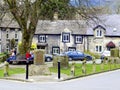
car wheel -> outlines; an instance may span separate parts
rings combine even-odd
[[[91,59],[88,55],[86,58],[87,61],[90,61]]]
[[[69,58],[69,61],[72,61],[72,58]]]
[[[51,60],[50,56],[49,58],[48,56],[46,59],[47,62],[50,62]]]

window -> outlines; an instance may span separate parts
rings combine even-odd
[[[62,33],[62,42],[66,43],[70,42],[70,33]]]
[[[97,34],[96,32],[97,37],[102,37],[102,30],[97,30]]]
[[[9,31],[6,31],[6,37],[8,40],[9,36]]]
[[[82,36],[75,36],[75,43],[80,43],[81,45],[83,40]]]
[[[2,47],[1,46],[1,42],[0,45],[0,53],[2,53],[1,49]]]
[[[52,54],[57,53],[59,54],[60,52],[60,47],[56,46],[53,46],[52,49]]]
[[[76,47],[68,47],[68,51],[76,51]]]
[[[39,35],[39,42],[44,43],[46,42],[46,35]]]
[[[9,52],[9,44],[6,44],[6,51]]]
[[[96,52],[102,52],[102,46],[97,45],[96,48]]]
[[[2,31],[0,29],[0,40],[2,36]]]
[[[15,39],[18,39],[18,31],[15,31]]]

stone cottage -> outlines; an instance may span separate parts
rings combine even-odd
[[[45,20],[39,21],[37,27],[33,40],[34,43],[36,43],[38,49],[45,49],[46,53],[52,54],[55,53],[60,53],[71,50],[78,50],[83,52],[86,50],[88,50],[95,53],[101,53],[105,50],[110,50],[110,49],[115,47],[119,47],[120,43],[120,33],[119,26],[120,28],[120,23],[119,18],[120,20],[120,15],[106,15],[100,17],[103,22],[100,22],[96,24],[94,24],[90,26],[86,25],[84,21],[74,20],[59,20],[51,21]],[[6,20],[4,20],[0,27],[0,52],[7,51],[5,50],[9,51],[10,49],[10,44],[9,44],[11,39],[14,38],[16,42],[16,49],[17,47],[17,43],[22,40],[21,39],[22,33],[21,35],[21,30],[18,25],[14,22],[10,22]]]

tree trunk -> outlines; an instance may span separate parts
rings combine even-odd
[[[21,49],[21,54],[25,54],[28,50],[29,52],[31,47],[33,37],[34,35],[34,33],[31,33],[30,30],[23,30],[22,35],[22,42],[21,47],[22,51]],[[32,30],[31,29],[31,31],[32,31]]]

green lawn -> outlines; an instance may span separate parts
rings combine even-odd
[[[25,69],[23,68],[10,68],[9,73],[9,75],[16,74],[18,74],[25,73]],[[1,69],[0,70],[0,77],[3,77],[4,76],[4,72],[3,68]]]
[[[113,63],[111,66],[109,64],[105,64],[102,68],[102,65],[101,64],[97,64],[95,65],[96,69],[95,72],[93,71],[93,65],[92,64],[86,64],[86,75],[93,74],[93,73],[99,73],[99,72],[103,72],[103,71],[110,71],[111,70],[117,69],[120,68],[120,64],[118,64],[115,66]],[[75,76],[82,76],[84,74],[82,73],[82,64],[75,64]],[[71,71],[70,70],[71,70],[71,65],[70,64],[68,68],[61,68],[61,73],[64,73],[64,74],[70,75],[71,74]],[[57,73],[57,68],[52,67],[50,69],[51,72],[54,72]],[[103,67],[104,67],[104,68]],[[103,68],[103,69],[102,69]]]
[[[100,68],[103,66],[100,64],[96,64],[94,67],[96,67],[96,71],[94,73],[93,71],[93,65],[91,64],[86,64],[86,75],[97,73],[105,71],[110,71],[111,70],[120,68],[120,64],[115,64],[117,65],[113,64],[111,66],[108,64],[104,64],[104,69]],[[20,74],[25,73],[25,69],[23,68],[10,68],[9,73],[9,75],[16,74]],[[80,76],[84,75],[82,72],[82,64],[75,64],[75,76]],[[61,73],[69,75],[71,75],[71,63],[68,68],[61,68]],[[57,73],[57,71],[58,69],[54,67],[50,67],[50,71],[56,73]],[[3,68],[0,68],[0,77],[3,77],[4,72]]]

